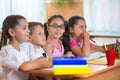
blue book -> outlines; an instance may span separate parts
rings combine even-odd
[[[79,56],[75,56],[73,57],[61,57],[53,58],[52,62],[54,66],[55,65],[86,65],[87,63],[87,61],[85,57]]]

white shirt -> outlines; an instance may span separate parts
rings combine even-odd
[[[5,80],[28,80],[28,78],[29,74],[24,72],[19,72],[18,70],[21,64],[25,62],[34,60],[35,59],[41,57],[39,56],[43,56],[39,53],[37,55],[37,52],[36,54],[32,44],[27,42],[28,43],[24,43],[20,44],[20,51],[17,50],[9,44],[5,45],[7,46],[2,47],[1,52],[0,50],[0,55],[2,58],[1,62],[0,62],[3,68],[3,72],[1,76],[2,78],[0,79]]]
[[[41,57],[43,57],[43,55],[41,54],[45,53],[43,49],[44,48],[39,47],[39,48],[33,50],[34,52],[33,53],[35,54],[32,54],[32,60],[34,60],[38,58]],[[38,57],[38,56],[39,56],[40,57]]]

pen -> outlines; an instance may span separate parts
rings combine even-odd
[[[95,43],[97,43],[92,39],[90,38],[91,41]]]

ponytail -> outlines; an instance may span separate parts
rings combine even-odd
[[[48,24],[47,21],[44,25],[44,29],[46,37],[47,40],[48,37],[48,32],[47,28]]]

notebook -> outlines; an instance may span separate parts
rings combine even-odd
[[[88,57],[85,58],[88,60],[90,60],[100,58],[106,57],[106,54],[101,52],[93,52],[95,53],[91,53]]]

